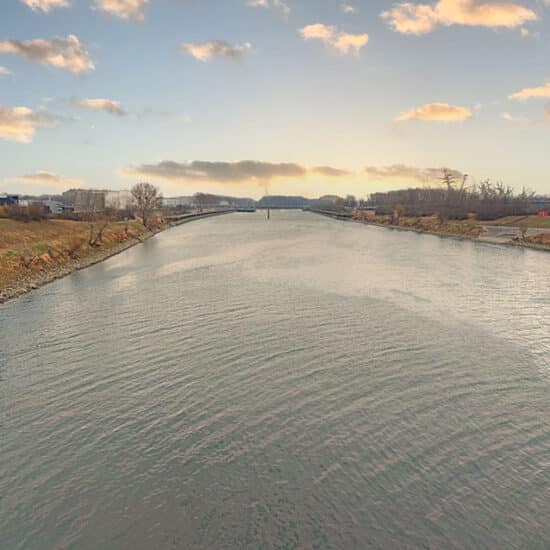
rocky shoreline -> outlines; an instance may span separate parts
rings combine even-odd
[[[104,248],[98,248],[92,251],[84,257],[68,259],[65,263],[52,266],[45,270],[24,272],[11,286],[0,287],[0,304],[23,295],[33,290],[78,271],[99,263],[151,238],[165,230],[178,225],[209,217],[230,213],[233,210],[223,210],[221,211],[209,211],[183,216],[179,219],[170,222],[158,229],[145,232],[136,237],[131,237],[124,241]]]
[[[320,211],[310,210],[311,212],[341,220],[393,230],[414,232],[420,234],[425,234],[434,236],[459,240],[467,240],[485,244],[509,246],[524,248],[545,252],[550,252],[550,246],[521,240],[505,240],[489,237],[439,231],[399,225],[380,223],[366,219],[361,219],[355,218],[350,215],[344,216],[340,213],[336,212]]]
[[[503,240],[489,237],[477,236],[462,234],[458,234],[447,232],[441,232],[422,229],[411,227],[383,224],[356,219],[349,219],[357,223],[401,231],[410,231],[418,233],[459,240],[465,240],[494,245],[512,246],[522,248],[526,248],[539,251],[550,252],[550,246],[518,240]]]

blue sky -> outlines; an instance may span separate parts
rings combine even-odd
[[[357,0],[255,0],[200,0],[2,0],[0,18],[0,191],[47,193],[74,186],[120,189],[142,179],[156,183],[167,196],[203,191],[260,197],[265,191],[315,196],[326,193],[366,195],[374,191],[404,186],[434,184],[438,168],[449,167],[480,179],[500,180],[518,189],[524,186],[550,194],[550,26],[547,20],[550,8],[542,2],[476,2],[465,0],[409,3]]]

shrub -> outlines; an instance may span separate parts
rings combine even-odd
[[[19,221],[27,222],[34,221],[40,221],[47,218],[47,214],[43,206],[39,204],[32,204],[28,206],[13,205],[7,206],[6,213],[6,217]]]

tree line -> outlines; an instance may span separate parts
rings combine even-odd
[[[376,212],[382,214],[393,214],[415,217],[437,215],[441,220],[452,219],[467,219],[472,213],[480,220],[491,220],[510,215],[526,215],[532,212],[531,200],[535,194],[524,189],[521,193],[515,193],[512,188],[499,182],[494,183],[487,179],[477,184],[468,185],[468,179],[466,175],[460,177],[449,171],[445,170],[441,178],[441,185],[433,188],[411,188],[380,193],[373,193],[363,205],[376,208]]]

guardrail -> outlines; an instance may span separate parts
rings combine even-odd
[[[329,217],[342,220],[348,220],[352,219],[352,213],[345,211],[335,211],[327,210],[311,209],[311,208],[306,211],[308,211]]]
[[[201,212],[189,214],[184,214],[180,216],[171,216],[164,218],[175,225],[180,225],[197,219],[211,217],[235,212],[235,209],[224,209],[226,210],[211,211],[205,212]]]

